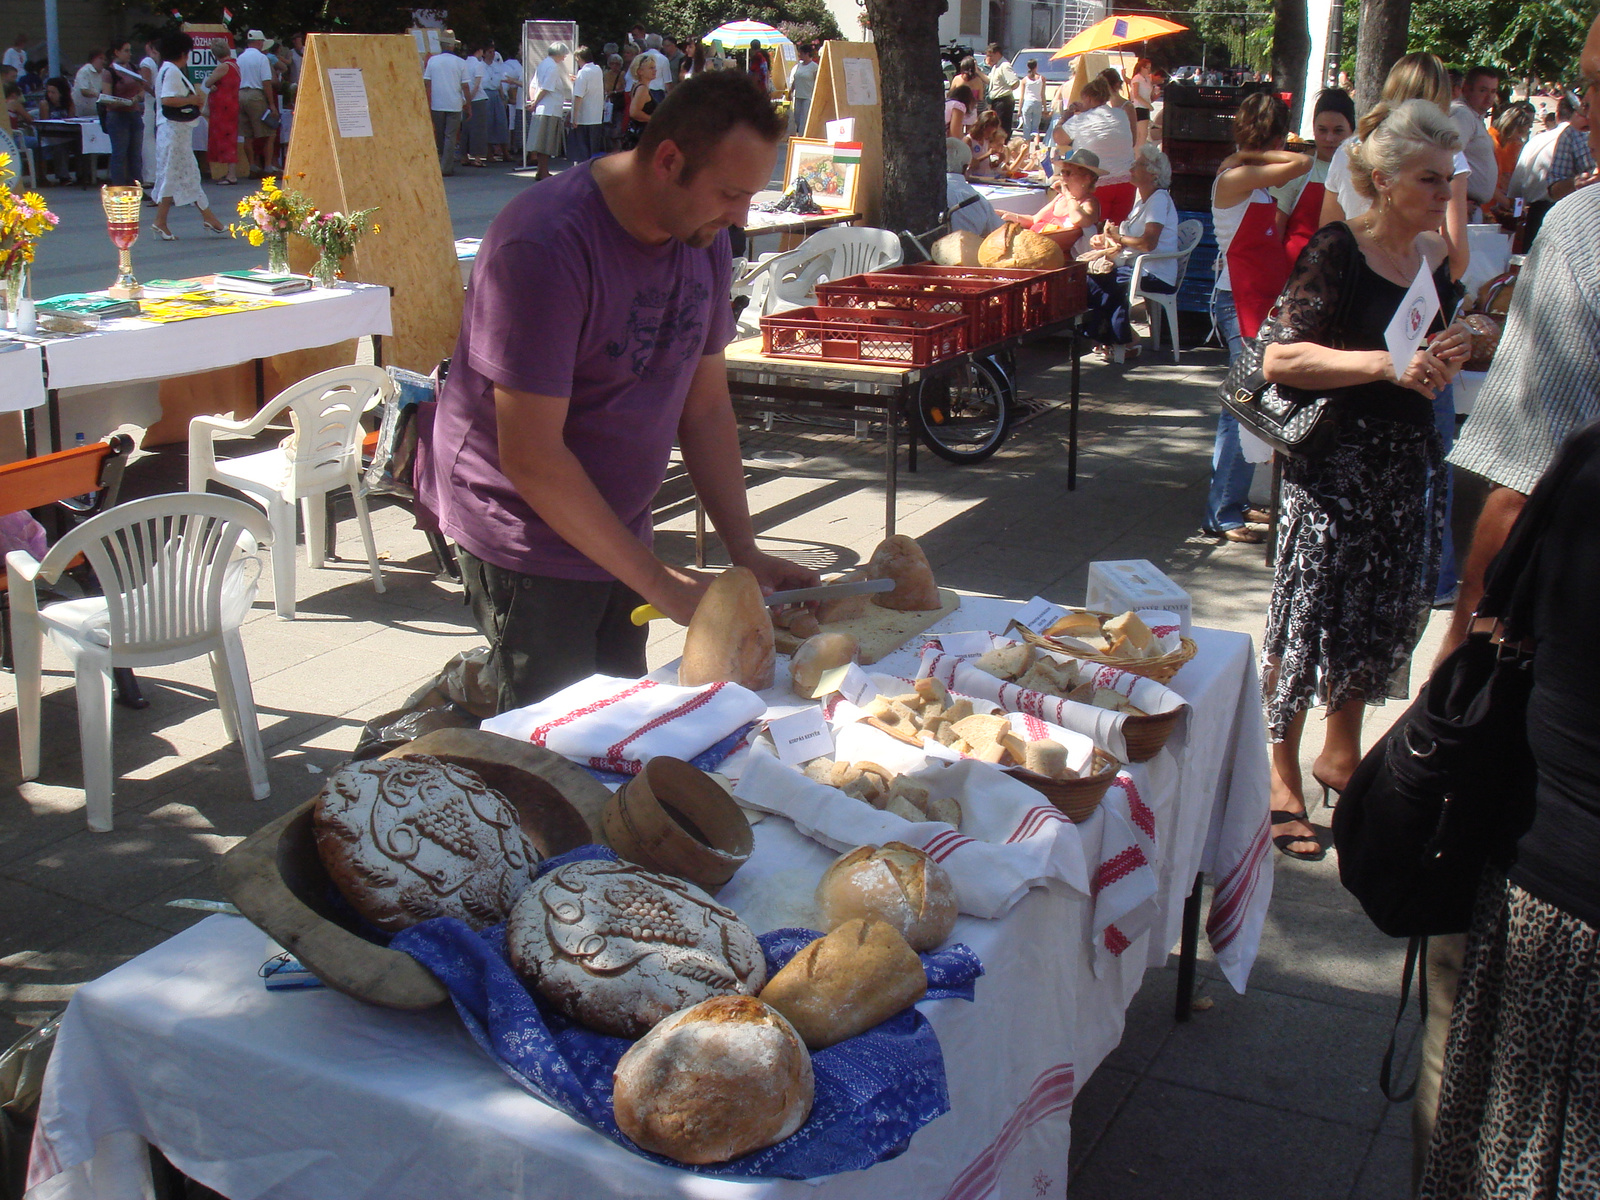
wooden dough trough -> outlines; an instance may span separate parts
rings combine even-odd
[[[446,988],[413,957],[366,940],[356,930],[356,922],[332,903],[336,894],[317,851],[312,818],[314,798],[263,827],[226,854],[219,865],[223,890],[240,912],[291,953],[324,984],[352,997],[387,1008],[426,1009],[447,999]],[[486,763],[485,780],[517,808],[524,830],[543,860],[597,840],[598,816],[610,795],[602,785],[565,758],[537,746],[474,731],[441,730],[402,746],[386,757],[425,753],[475,769]]]

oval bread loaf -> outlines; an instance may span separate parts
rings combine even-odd
[[[1056,269],[1065,266],[1065,257],[1061,247],[1052,239],[1028,229],[1006,222],[988,235],[978,250],[981,266],[1041,270]]]
[[[895,590],[885,593],[874,593],[870,602],[881,607],[901,611],[925,611],[940,608],[941,602],[938,589],[932,570],[924,553],[915,540],[905,535],[895,535],[878,544],[867,566],[869,577],[874,579],[889,578],[895,581]]]
[[[614,1114],[619,1128],[642,1149],[691,1165],[722,1162],[779,1142],[801,1128],[811,1111],[815,1085],[810,1055],[795,1030],[781,1014],[754,997],[728,996],[709,1000],[664,1018],[621,1057],[614,1071]]]
[[[817,1051],[870,1029],[922,998],[927,988],[926,972],[915,952],[896,929],[885,922],[858,918],[847,921],[801,950],[769,982],[759,997],[788,1019],[810,1050]]]
[[[718,682],[733,682],[757,692],[771,686],[774,680],[775,646],[773,623],[755,575],[745,567],[733,567],[719,575],[710,585],[695,610],[688,628],[678,675],[679,686],[696,686]]]
[[[896,928],[916,952],[934,950],[949,937],[959,911],[954,884],[948,872],[921,850],[897,841],[879,847],[861,846],[843,855],[826,870],[819,883],[815,895],[828,931],[854,918],[881,920]]]
[[[811,698],[824,672],[858,660],[859,644],[853,636],[840,633],[821,633],[807,639],[790,659],[789,672],[794,693],[803,698]]]

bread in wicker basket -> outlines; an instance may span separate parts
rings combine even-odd
[[[1035,789],[1048,799],[1074,823],[1085,821],[1096,810],[1123,765],[1099,747],[1094,747],[1087,772],[1076,779],[1053,779],[1022,768],[1007,768],[1004,773]]]
[[[1013,621],[1006,632],[1016,634],[1029,644],[1093,664],[1107,666],[1165,684],[1170,682],[1180,668],[1193,659],[1197,651],[1197,644],[1188,637],[1181,638],[1179,649],[1157,658],[1131,660],[1078,650],[1049,637],[1038,634]],[[1113,615],[1095,611],[1094,615],[1103,621],[1111,619]]]

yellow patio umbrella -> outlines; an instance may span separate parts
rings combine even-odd
[[[1112,15],[1078,34],[1053,55],[1052,59],[1072,58],[1087,52],[1105,50],[1129,44],[1138,43],[1169,34],[1186,31],[1188,27],[1161,18],[1137,15]]]

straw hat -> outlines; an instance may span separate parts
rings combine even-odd
[[[1091,173],[1097,178],[1102,177],[1109,172],[1101,168],[1098,155],[1091,151],[1079,148],[1072,151],[1059,160],[1059,167],[1077,167]]]

